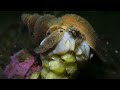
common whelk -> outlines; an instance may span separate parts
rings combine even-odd
[[[85,40],[90,47],[94,50],[103,61],[106,61],[104,55],[104,54],[106,51],[102,45],[101,41],[98,38],[93,28],[87,20],[80,16],[75,14],[67,14],[60,17],[56,17],[53,15],[48,14],[44,15],[35,14],[31,15],[33,14],[23,14],[21,17],[22,21],[28,28],[31,33],[33,33],[34,38],[37,43],[39,43],[46,37],[47,37],[46,40],[43,41],[45,41],[44,44],[43,44],[39,47],[40,53],[44,53],[45,52],[51,48],[58,42],[60,41],[63,36],[64,32],[69,28],[71,27],[75,29],[73,30],[75,30],[82,34],[85,38]],[[46,36],[50,36],[48,37]]]

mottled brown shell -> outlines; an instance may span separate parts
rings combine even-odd
[[[55,16],[51,15],[45,15],[41,16],[37,14],[29,15],[31,14],[23,14],[22,16],[22,20],[25,25],[27,25],[28,29],[32,32],[33,32],[33,34],[35,38],[36,42],[41,42],[46,36],[46,34],[50,34],[54,31],[60,29],[58,28],[62,28],[66,30],[68,28],[72,26],[72,27],[77,28],[75,29],[79,31],[79,32],[85,36],[87,42],[91,48],[97,52],[100,57],[102,52],[102,49],[99,44],[100,44],[96,34],[91,25],[90,25],[88,21],[81,17],[77,15],[73,14],[67,14],[61,17],[57,18]]]
[[[21,16],[23,23],[23,24],[27,26],[30,32],[32,32],[36,42],[39,43],[40,42],[45,38],[47,30],[48,30],[50,26],[49,23],[52,19],[55,19],[55,16],[51,15],[45,15],[41,16],[37,14],[29,15],[31,14],[24,14]]]
[[[75,27],[76,29],[80,31],[80,33],[81,33],[86,36],[86,40],[91,47],[94,48],[95,44],[96,38],[95,32],[92,27],[88,22],[88,21],[81,17],[77,15],[73,14],[69,14],[65,15],[60,18],[59,17],[59,22],[57,18],[56,20],[56,17],[52,15],[47,15],[41,16],[37,14],[29,15],[31,14],[23,14],[22,17],[22,21],[23,21],[25,25],[27,25],[29,30],[34,33],[34,38],[35,36],[36,41],[40,39],[41,38],[43,39],[46,35],[47,31],[49,31],[51,30],[47,30],[52,28],[52,31],[57,30],[58,27],[62,27],[62,28],[66,29],[71,26]],[[61,23],[58,24],[58,21],[59,23],[61,18]],[[50,33],[52,32],[48,32]]]

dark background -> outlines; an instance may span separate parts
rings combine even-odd
[[[120,11],[0,11],[0,33],[2,33],[2,31],[3,31],[9,26],[12,24],[16,23],[16,22],[20,21],[20,18],[21,14],[26,13],[33,13],[46,14],[44,13],[49,14],[53,14],[57,16],[60,16],[67,13],[72,13],[77,14],[87,19],[92,25],[95,30],[99,35],[106,36],[107,40],[111,42],[109,43],[113,43],[114,47],[119,48],[120,43],[119,42],[120,34],[119,36],[120,32]]]

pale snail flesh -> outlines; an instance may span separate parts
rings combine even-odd
[[[48,54],[49,56],[53,54],[56,54],[61,55],[70,51],[73,51],[77,56],[78,54],[78,56],[83,54],[84,51],[84,55],[85,53],[87,60],[89,58],[90,52],[90,48],[86,41],[79,42],[79,46],[76,45],[76,39],[69,33],[71,32],[65,32],[63,37],[62,38],[52,51]],[[42,45],[43,44],[46,39],[46,38],[39,44]]]

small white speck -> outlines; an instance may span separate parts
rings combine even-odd
[[[109,42],[107,40],[106,45],[109,45]]]
[[[92,54],[94,53],[90,54],[90,59],[93,58],[94,54]]]
[[[115,50],[115,53],[118,53],[118,50]]]

